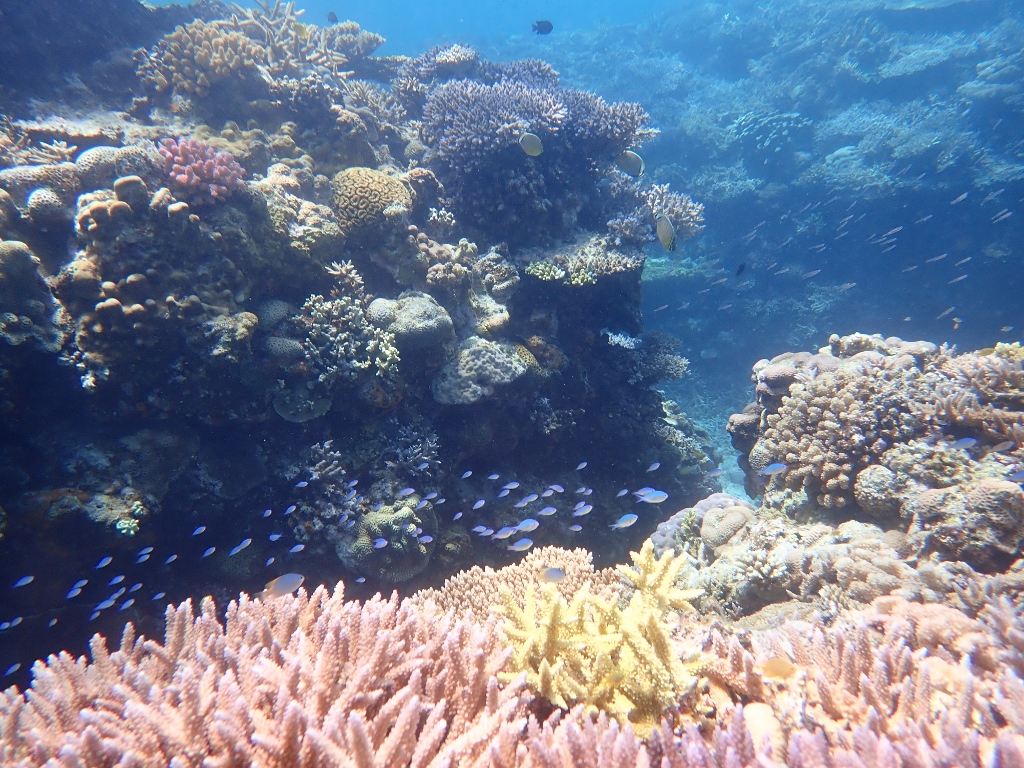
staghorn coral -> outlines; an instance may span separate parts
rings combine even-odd
[[[198,19],[188,24],[178,27],[148,51],[136,51],[137,74],[145,86],[158,93],[174,93],[178,95],[206,97],[213,86],[258,74],[258,66],[267,61],[268,51],[263,45],[230,28],[226,22],[207,22]]]
[[[669,556],[656,560],[649,542],[640,553],[631,553],[635,568],[619,567],[618,571],[632,590],[625,609],[595,596],[584,588],[565,601],[554,584],[529,587],[522,605],[508,588],[502,588],[502,629],[515,647],[510,662],[511,672],[526,671],[528,684],[563,709],[580,702],[590,711],[600,710],[631,724],[642,736],[653,730],[664,710],[691,695],[696,684],[670,638],[663,622],[667,611],[692,611],[689,601],[702,592],[676,590],[673,581],[683,561]]]
[[[246,594],[229,604],[223,625],[211,598],[205,599],[197,617],[190,601],[168,609],[164,643],[136,636],[134,626],[127,624],[119,648],[111,653],[97,634],[90,645],[92,662],[62,653],[37,666],[35,688],[24,695],[14,687],[0,695],[0,761],[24,768],[71,757],[81,764],[121,760],[141,766],[197,765],[207,759],[285,767],[306,759],[328,764],[387,757],[394,766],[445,765],[451,760],[480,758],[503,741],[512,745],[523,726],[529,696],[518,681],[501,688],[493,677],[505,664],[506,653],[493,631],[378,597],[363,604],[345,601],[341,583],[330,593],[322,586],[311,594],[251,600]]]

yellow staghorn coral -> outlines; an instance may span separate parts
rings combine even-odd
[[[635,588],[626,608],[581,589],[567,602],[552,584],[529,588],[523,605],[509,589],[502,589],[502,605],[497,611],[505,618],[502,628],[514,648],[506,679],[526,671],[527,683],[560,708],[582,703],[590,712],[604,711],[624,724],[628,721],[639,735],[646,736],[657,724],[663,712],[694,692],[697,680],[682,659],[681,649],[673,642],[665,615],[671,610],[693,610],[688,601],[702,594],[702,590],[678,590],[673,583],[683,561],[670,555],[656,561],[649,541],[640,553],[631,553],[636,569],[620,568],[620,572]]]

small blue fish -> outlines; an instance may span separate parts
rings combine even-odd
[[[152,553],[154,549],[152,546],[148,546],[141,549],[137,554],[140,556]]]
[[[276,533],[268,535],[268,538],[271,542],[275,542],[282,538],[282,534]]]
[[[96,611],[101,611],[113,606],[116,601],[116,598],[109,598],[96,606]]]
[[[574,510],[578,510],[585,506],[586,506],[586,502],[582,500],[575,505]]]
[[[83,590],[79,587],[74,587],[66,594],[65,599],[71,599],[78,596]]]
[[[956,441],[949,446],[950,449],[967,449],[973,447],[977,442],[976,438],[965,437],[967,438],[962,438]]]
[[[345,528],[346,530],[350,529],[355,525],[356,521],[355,519],[351,519],[346,523]]]
[[[108,586],[112,586],[120,583],[124,581],[125,577],[124,575],[117,575],[108,582]]]
[[[482,533],[485,529],[486,531],[486,526],[480,525],[473,527],[472,531],[478,533]]]
[[[588,487],[584,486],[580,486],[582,487],[577,488],[575,492],[577,495],[581,495],[585,493]]]
[[[552,490],[558,493],[564,493],[565,490],[564,487],[558,484],[553,484],[548,487]]]
[[[111,556],[106,556],[100,560],[94,568],[95,569],[101,569],[105,567],[111,563],[113,559]]]
[[[199,535],[203,533],[207,530],[207,526],[203,525],[199,525],[192,533],[192,537],[193,536]]]
[[[429,535],[423,535],[418,538],[418,542],[425,544],[431,543],[433,541],[433,537]]]
[[[628,488],[622,488],[616,495],[617,499],[627,495],[629,493]]]
[[[22,666],[20,662],[17,662],[8,667],[4,673],[5,677],[9,676],[17,672]]]
[[[505,489],[501,490],[498,494],[498,498],[503,498],[509,495],[510,493],[510,489]]]
[[[308,482],[303,480],[296,483],[294,487],[299,488],[304,488],[308,486]]]
[[[252,541],[251,538],[247,538],[233,548],[229,553],[229,557],[233,556],[237,554],[244,549],[250,545]]]
[[[178,554],[172,554],[165,560],[165,564],[169,564],[173,562],[178,558]]]
[[[149,559],[150,559],[151,555],[149,554],[144,554],[140,556],[139,556],[135,562],[138,564],[145,562]]]
[[[473,474],[471,470],[468,470],[463,473],[462,473],[461,477],[462,479],[466,479],[470,477]]]
[[[594,506],[588,504],[574,511],[572,516],[575,517],[585,516],[591,512]]]
[[[25,586],[31,583],[34,579],[34,575],[28,575],[19,579],[14,583],[12,588],[17,588]]]
[[[458,520],[462,518],[463,514],[462,511],[458,512],[453,516],[453,520]]]
[[[511,490],[515,489],[520,487],[520,483],[516,481],[511,481],[503,486],[504,489]]]
[[[289,549],[289,553],[296,553],[300,552],[305,549],[305,544],[297,544]]]
[[[144,585],[141,583],[136,583],[129,588],[128,591],[129,594],[133,593],[139,590]]]
[[[552,506],[548,506],[538,511],[538,515],[546,516],[555,514],[558,510]]]
[[[164,592],[158,592],[150,599],[154,601],[162,599],[167,594]]]
[[[442,497],[437,499],[436,498],[435,505],[437,505],[442,504],[446,502],[446,498]]]
[[[425,461],[424,461],[415,468],[420,471],[427,469],[429,467],[429,463]]]
[[[585,461],[581,461],[577,466],[575,471],[579,471],[587,467],[588,463]]]
[[[373,506],[373,511],[375,512],[380,510],[384,506],[383,502],[379,502]]]
[[[297,507],[296,505],[291,505],[285,510],[284,514],[291,514],[296,511]]]
[[[479,535],[482,537],[486,537],[490,536],[496,532],[493,529],[489,528],[485,528]]]
[[[720,467],[717,467],[708,472],[707,477],[710,478],[715,478],[720,476],[724,474],[724,469]]]
[[[496,473],[491,473],[493,474],[488,475],[488,479],[491,480],[498,480],[500,477],[500,475]]]
[[[366,578],[361,576],[356,579],[356,583],[361,583],[359,584],[365,583],[366,579]]]
[[[525,497],[521,500],[520,504],[525,505],[537,500],[540,497],[535,493],[531,493]]]
[[[485,500],[481,499],[477,501],[476,501],[473,506],[473,510],[475,510],[479,509],[484,506],[485,502]]]
[[[557,583],[561,581],[565,578],[566,574],[564,570],[554,567],[548,567],[541,570],[540,576],[541,580],[553,583]]]
[[[645,495],[638,500],[647,503],[657,504],[663,502],[668,499],[668,494],[663,491],[659,491],[655,490]]]
[[[49,621],[47,626],[52,628],[54,626],[58,623],[58,618],[54,618]]]
[[[641,498],[646,495],[650,493],[655,491],[656,489],[649,487],[645,487],[634,492],[634,496]]]
[[[135,602],[134,598],[129,598],[120,606],[119,611],[123,611],[127,609],[132,606]]]
[[[608,527],[612,529],[622,529],[631,526],[638,520],[638,516],[635,514],[625,514],[613,524]]]
[[[415,511],[421,510],[429,504],[429,503],[426,499],[420,501],[415,505],[414,510]]]
[[[18,626],[23,621],[23,617],[19,616],[11,620],[10,625],[11,628]]]
[[[276,559],[276,558],[272,556],[266,561],[265,566],[268,567],[274,563]]]
[[[577,524],[575,525],[569,526],[569,530],[577,532],[582,531],[582,526]]]
[[[786,471],[788,467],[786,464],[778,462],[768,465],[757,473],[762,476],[773,476],[778,475]]]
[[[216,546],[211,546],[204,551],[202,558],[205,558],[215,553],[216,549]]]
[[[593,493],[593,489],[589,487],[588,487],[583,490],[583,495],[588,496],[589,496]]]
[[[265,518],[270,517],[272,514],[272,509],[266,509],[263,513],[262,517]]]
[[[89,617],[89,621],[93,621],[94,620],[101,615],[99,610],[95,610]]]
[[[410,487],[401,489],[396,495],[396,498],[403,498],[412,494],[415,493],[415,489]]]
[[[494,539],[504,539],[509,538],[512,534],[516,533],[516,528],[506,526],[501,529],[492,535]]]
[[[353,488],[357,485],[359,481],[358,479],[354,479],[345,485],[349,488]]]
[[[520,522],[516,527],[517,530],[521,532],[530,532],[538,528],[540,524],[536,519],[527,518]]]
[[[89,583],[89,579],[81,579],[75,583],[72,588],[81,588]]]
[[[533,541],[528,538],[523,538],[512,544],[507,547],[508,551],[522,552],[526,551],[532,547]]]
[[[541,493],[541,497],[546,498],[550,497],[554,494],[554,490],[550,488],[547,489]]]
[[[659,468],[661,467],[660,462],[654,462],[647,468],[646,472],[651,472],[655,471]]]
[[[438,495],[437,492],[432,492],[427,494],[427,495],[423,497],[426,500],[431,500],[437,498]]]
[[[0,631],[2,631],[6,630],[10,628],[10,622],[4,622],[0,623]]]
[[[384,538],[377,538],[373,543],[374,549],[380,549],[386,547],[388,544],[388,540]]]

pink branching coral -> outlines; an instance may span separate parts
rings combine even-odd
[[[174,193],[194,204],[204,203],[209,204],[228,197],[234,191],[244,188],[244,170],[230,153],[217,151],[209,145],[199,140],[184,138],[179,140],[167,138],[159,141],[158,150],[164,161],[165,170],[171,181]]]

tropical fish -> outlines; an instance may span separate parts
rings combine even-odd
[[[538,515],[546,516],[555,514],[558,510],[552,506],[548,506],[538,511]]]
[[[991,450],[994,452],[1003,452],[1013,448],[1016,444],[1012,441],[1007,440],[999,443],[997,445],[993,446]]]
[[[519,136],[518,142],[523,151],[530,157],[539,157],[543,152],[543,145],[540,137],[535,134],[529,132],[525,132]]]
[[[587,467],[588,463],[589,462],[583,461],[577,465],[576,470],[579,471]]]
[[[504,539],[509,537],[516,532],[516,528],[506,526],[501,529],[492,535],[494,539]]]
[[[517,508],[521,508],[526,506],[539,498],[537,494],[533,493],[528,495],[514,505]]]
[[[657,504],[663,502],[668,499],[668,494],[663,491],[655,490],[644,495],[638,500],[647,503]]]
[[[13,584],[12,588],[17,588],[25,586],[31,583],[34,579],[34,575],[28,575],[19,579]]]
[[[169,564],[173,562],[178,558],[178,554],[172,554],[165,560],[165,564]]]
[[[593,507],[592,505],[585,505],[574,511],[572,516],[577,517],[584,516],[588,514],[592,511]]]
[[[619,491],[616,495],[617,499],[618,498],[625,496],[629,493],[628,488],[624,488]]]
[[[241,551],[250,545],[252,541],[251,538],[246,538],[232,549],[229,553],[229,557],[233,556]]]
[[[615,529],[622,529],[631,526],[638,520],[638,516],[632,513],[623,515],[623,516],[608,528]]]
[[[373,545],[374,549],[380,549],[386,547],[388,544],[388,540],[384,538],[378,538],[374,540]]]
[[[273,542],[278,540],[282,538],[282,534],[276,533],[274,534],[270,534],[268,537],[269,540]]]
[[[82,591],[82,587],[74,587],[66,594],[65,599],[71,599],[78,596]]]
[[[532,31],[539,35],[545,35],[550,34],[553,30],[553,25],[551,21],[547,20],[538,20],[531,25]]]
[[[418,542],[425,544],[431,543],[433,541],[433,537],[429,535],[423,535],[418,538]]]
[[[330,11],[327,15],[327,21],[331,24],[336,24],[339,22],[339,18],[334,11]]]
[[[520,485],[520,483],[516,481],[511,481],[503,486],[503,489],[510,490],[518,488]]]
[[[720,476],[724,473],[724,469],[720,468],[721,467],[717,467],[708,472],[707,477],[710,478],[715,478]]]
[[[554,494],[554,490],[550,488],[548,488],[540,494],[542,498],[547,498],[553,495]]]
[[[296,36],[299,40],[304,41],[308,39],[310,32],[309,28],[305,25],[299,22],[293,22],[292,28]]]
[[[473,527],[472,531],[478,533],[482,533],[485,529],[486,531],[486,526],[480,525]]]
[[[401,489],[396,495],[396,498],[403,498],[412,494],[415,493],[415,489],[409,487]]]
[[[112,586],[120,583],[124,581],[125,577],[124,575],[117,575],[108,582],[108,586]]]
[[[356,582],[361,584],[366,582],[364,581],[366,581],[365,577],[358,577],[356,580]]]
[[[566,576],[566,572],[563,570],[556,567],[546,567],[541,570],[540,575],[541,580],[553,583],[557,583],[563,580]]]
[[[113,559],[111,556],[106,556],[101,559],[93,569],[101,569],[105,567],[111,563]]]
[[[214,554],[216,550],[216,546],[212,546],[205,550],[201,558],[205,558]]]
[[[540,524],[536,519],[527,518],[520,522],[516,527],[517,530],[521,532],[529,532],[538,528]]]
[[[154,549],[152,546],[148,546],[139,550],[138,555],[142,555],[152,553]]]
[[[130,594],[135,592],[142,588],[143,584],[140,582],[134,584],[130,589],[129,587],[128,593]]]
[[[89,583],[89,579],[81,579],[75,583],[72,588],[81,588]]]
[[[429,467],[429,463],[425,461],[421,463],[416,467],[417,470],[422,471],[428,468]]]
[[[522,552],[528,550],[533,545],[533,541],[528,538],[523,538],[512,544],[506,548],[510,551]]]
[[[974,438],[966,437],[967,438],[962,438],[956,441],[949,446],[950,449],[967,449],[975,445],[978,441]]]
[[[485,502],[485,500],[481,499],[474,503],[473,508],[474,510],[479,509],[484,506]]]
[[[501,490],[498,494],[498,498],[503,498],[509,495],[510,494],[510,490],[506,488]]]
[[[500,477],[500,475],[496,473],[491,473],[493,474],[488,475],[488,479],[491,480],[498,480]]]
[[[120,606],[119,610],[122,611],[132,606],[135,602],[134,598],[129,598]]]
[[[664,213],[659,213],[655,215],[655,223],[656,233],[659,241],[664,248],[669,251],[673,251],[676,249],[677,241],[676,231],[672,223]]]
[[[582,531],[582,526],[577,524],[575,525],[569,526],[569,530],[571,530],[577,532]]]
[[[305,548],[305,544],[297,544],[289,549],[289,553],[297,553],[301,551]]]
[[[635,152],[627,150],[619,154],[615,160],[616,164],[620,170],[629,175],[636,178],[643,177],[645,170],[645,165],[641,156]]]
[[[458,512],[454,515],[453,520],[460,520],[463,515],[462,511]]]
[[[294,487],[299,488],[304,488],[308,486],[308,482],[306,481],[300,481],[296,483]]]
[[[466,479],[470,477],[473,474],[471,470],[468,470],[463,473],[462,473],[461,477],[462,479]]]
[[[420,501],[415,505],[414,510],[415,511],[421,510],[429,504],[429,503],[426,499]]]
[[[432,492],[427,494],[424,498],[426,500],[431,500],[437,498],[438,494],[436,492]]]
[[[651,472],[655,471],[659,468],[661,467],[660,462],[654,462],[647,468],[646,472]]]
[[[302,586],[304,579],[303,575],[295,573],[287,573],[272,580],[267,583],[264,590],[256,595],[257,598],[264,600],[274,597],[280,597],[292,593]]]
[[[151,555],[147,553],[142,555],[137,558],[136,563],[137,564],[143,563],[149,559],[150,559]]]
[[[164,598],[166,594],[165,592],[164,592],[158,592],[150,599],[154,601]]]
[[[768,465],[757,473],[762,476],[774,476],[782,473],[786,471],[788,467],[783,463],[778,462]]]
[[[565,489],[564,488],[563,486],[557,484],[553,484],[549,486],[550,489],[558,493],[563,493]]]

